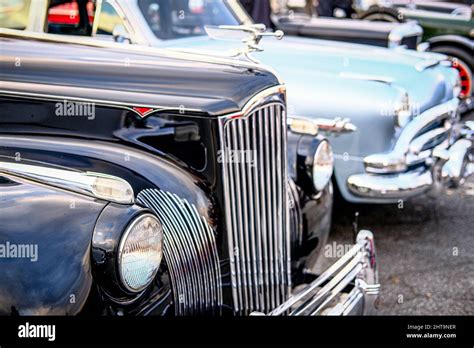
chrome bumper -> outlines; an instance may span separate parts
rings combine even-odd
[[[351,175],[347,180],[347,185],[350,192],[359,197],[387,200],[404,199],[432,190],[439,191],[443,186],[457,187],[463,184],[466,178],[474,172],[474,122],[468,120],[461,129],[453,116],[457,113],[459,104],[456,99],[427,111],[418,117],[404,128],[392,151],[386,154],[376,154],[368,156],[364,159],[366,173]],[[427,144],[443,136],[449,138],[433,148],[426,149]],[[437,122],[444,122],[444,125],[427,131],[422,130]]]
[[[421,170],[418,170],[405,173],[392,175],[362,174],[353,175],[348,178],[348,187],[351,192],[358,196],[374,198],[401,199],[408,198],[423,193],[432,187],[434,181],[433,178],[433,174],[429,171]]]
[[[374,198],[401,199],[412,197],[432,189],[438,189],[443,186],[453,187],[457,187],[463,184],[466,179],[474,172],[474,159],[473,144],[471,140],[465,139],[460,139],[453,144],[448,150],[433,150],[433,156],[438,159],[433,166],[419,168],[412,171],[396,174],[389,174],[385,175],[364,173],[350,176],[347,183],[350,191],[358,196]]]
[[[311,283],[292,295],[288,300],[267,314],[253,311],[252,315],[261,315],[278,316],[282,315],[299,316],[328,315],[370,315],[375,313],[380,287],[378,283],[378,278],[374,240],[371,232],[363,230],[358,233],[356,243],[349,252],[343,256]]]

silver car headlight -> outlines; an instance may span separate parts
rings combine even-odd
[[[118,257],[119,273],[122,284],[129,291],[134,292],[138,292],[146,288],[153,280],[159,268],[162,258],[162,253],[163,229],[161,224],[155,216],[151,214],[143,214],[132,220],[123,235],[119,245]]]
[[[334,158],[332,149],[328,141],[323,140],[318,146],[315,153],[313,163],[312,172],[312,176],[314,188],[318,191],[323,190],[329,182],[333,173],[334,163]]]

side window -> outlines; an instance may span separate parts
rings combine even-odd
[[[50,6],[48,10],[47,25],[47,32],[55,34],[75,35],[90,36],[92,32],[92,24],[94,19],[95,3],[93,0],[73,0],[69,1],[50,1]]]
[[[99,16],[98,18],[97,35],[113,35],[114,29],[120,26],[120,30],[124,31],[125,29],[123,20],[112,5],[109,2],[105,1],[102,4]]]
[[[25,30],[28,24],[28,20],[30,8],[31,0],[0,0],[0,27],[5,28],[21,30]]]

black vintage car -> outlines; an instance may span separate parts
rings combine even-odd
[[[374,244],[370,231],[360,231],[354,247],[319,277],[313,271],[329,229],[332,200],[332,186],[316,189],[312,184],[312,176],[327,175],[317,170],[332,163],[330,149],[324,137],[305,135],[304,129],[287,137],[285,87],[272,73],[252,63],[218,59],[110,44],[100,47],[80,45],[81,40],[1,30],[0,153],[0,313],[4,315],[22,314],[37,315],[121,315],[272,314],[359,314],[372,312],[378,291]]]

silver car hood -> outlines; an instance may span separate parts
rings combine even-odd
[[[287,84],[290,91],[303,83],[306,86],[325,86],[328,81],[337,77],[347,80],[369,80],[384,81],[407,91],[411,101],[420,112],[453,98],[453,86],[457,77],[457,71],[440,63],[446,58],[444,55],[399,49],[389,49],[372,46],[293,37],[286,37],[281,41],[277,41],[270,38],[262,41],[261,46],[264,51],[252,55],[264,64],[274,68]],[[238,45],[234,42],[216,41],[204,36],[160,42],[161,46],[180,50],[206,52],[213,54],[225,55],[234,50]],[[351,94],[346,94],[344,103],[351,103]],[[373,100],[378,97],[376,92],[366,96]]]

